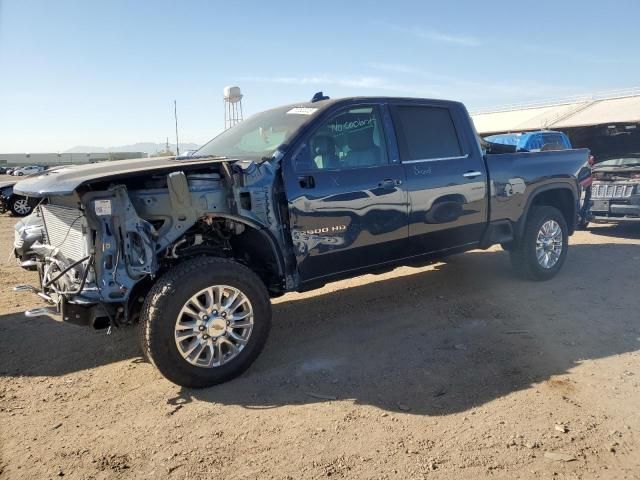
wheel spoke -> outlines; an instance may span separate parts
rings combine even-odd
[[[228,346],[231,351],[230,353],[230,357],[232,357],[236,355],[239,350],[236,344],[235,344],[228,339],[224,337],[220,337],[219,342],[219,343],[221,347],[221,353],[222,351],[222,346],[223,344]]]
[[[206,346],[206,343],[205,343],[198,341],[196,346],[189,356],[195,362],[197,362],[199,358]]]
[[[200,345],[200,341],[196,338],[194,338],[194,339],[185,350],[183,355],[186,357],[190,357],[192,352]]]
[[[236,290],[233,294],[228,297],[227,296],[227,300],[222,306],[221,304],[221,308],[225,310],[229,310],[240,294],[240,292]]]
[[[242,298],[237,299],[234,303],[229,309],[230,312],[234,314],[237,311],[242,307],[243,307],[248,303],[248,299],[246,297],[242,297]],[[244,309],[241,313],[241,314],[244,313]]]
[[[176,335],[175,336],[177,340],[183,341],[189,338],[194,337],[198,334],[197,333],[190,329],[188,330],[184,330],[176,331]]]
[[[231,330],[227,332],[228,337],[229,337],[239,344],[243,345],[247,343],[247,340],[237,334],[232,330]]]
[[[200,320],[202,315],[201,313],[197,312],[193,309],[189,303],[183,307],[182,312],[183,313],[197,320]]]
[[[248,311],[242,312],[238,314],[234,314],[230,316],[229,320],[233,323],[237,322],[237,321],[246,319],[252,315],[252,313],[249,309]]]
[[[232,321],[231,324],[231,328],[234,329],[238,329],[251,328],[254,324],[250,321],[246,321],[242,322],[238,321]]]

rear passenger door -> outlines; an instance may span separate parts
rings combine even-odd
[[[487,221],[487,174],[477,139],[469,127],[469,120],[465,109],[461,104],[441,103],[436,102],[427,104],[405,103],[393,104],[391,108],[401,160],[404,169],[409,200],[409,254],[417,255],[461,247],[470,247],[479,243]]]

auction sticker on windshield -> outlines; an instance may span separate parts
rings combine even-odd
[[[311,115],[314,113],[318,110],[317,108],[309,107],[295,107],[285,113],[290,114],[307,115]]]

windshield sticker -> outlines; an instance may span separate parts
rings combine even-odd
[[[318,110],[317,108],[309,107],[295,107],[285,113],[289,114],[306,115],[311,115],[317,111]]]

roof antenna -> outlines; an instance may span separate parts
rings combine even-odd
[[[314,94],[311,100],[311,103],[315,103],[316,102],[325,100],[329,100],[330,98],[329,96],[325,96],[322,91],[319,91]]]

